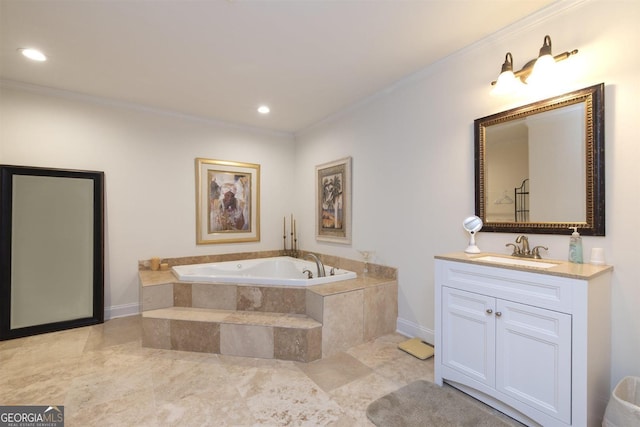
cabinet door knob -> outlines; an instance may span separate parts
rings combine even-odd
[[[495,313],[496,317],[500,317],[502,314],[502,313],[498,311],[498,312]]]
[[[488,309],[486,309],[486,313],[488,314],[492,314],[493,312],[494,311],[490,308]]]

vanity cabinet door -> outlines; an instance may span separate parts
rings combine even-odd
[[[443,364],[462,373],[472,379],[494,389],[567,424],[571,424],[571,315],[448,287],[442,287],[442,294],[442,360]]]
[[[495,316],[491,313],[495,312],[495,298],[447,287],[442,287],[442,336],[447,338],[442,340],[442,363],[454,369],[463,373],[471,378],[488,386],[495,387]]]
[[[567,424],[571,423],[571,337],[572,320],[570,315],[517,303],[498,299],[496,303],[496,389]]]
[[[610,294],[611,268],[595,270],[568,263],[562,263],[562,274],[527,269],[505,268],[477,263],[466,254],[451,254],[436,260],[435,285],[436,306],[435,339],[437,348],[434,367],[434,381],[440,385],[447,382],[527,425],[591,427],[600,427],[610,393],[610,316],[611,303]]]

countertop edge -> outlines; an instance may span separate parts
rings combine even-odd
[[[570,278],[574,279],[589,280],[606,273],[613,271],[613,266],[609,265],[576,264],[565,261],[551,259],[531,260],[557,264],[556,266],[548,268],[539,268],[506,264],[495,262],[478,260],[477,258],[488,256],[492,256],[513,259],[524,259],[502,254],[485,252],[478,254],[469,254],[462,252],[451,253],[436,255],[433,257],[436,259],[466,263],[533,273]]]

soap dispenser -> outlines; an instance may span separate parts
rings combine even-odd
[[[583,263],[583,252],[582,239],[580,235],[577,231],[577,227],[568,227],[574,230],[570,237],[569,252],[569,262],[581,264]]]

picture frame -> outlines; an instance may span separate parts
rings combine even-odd
[[[250,242],[260,241],[260,164],[200,158],[196,158],[195,162],[196,174],[196,241],[198,245],[205,244]]]
[[[351,175],[352,157],[348,157],[316,166],[316,240],[344,244],[351,244],[351,218],[352,198]]]

